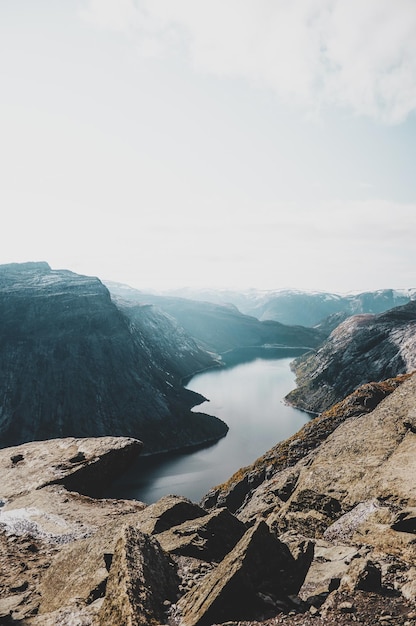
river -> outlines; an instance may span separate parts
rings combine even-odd
[[[271,359],[258,358],[249,362],[222,369],[210,370],[192,377],[187,387],[210,399],[193,410],[218,416],[229,425],[228,435],[212,446],[188,453],[139,458],[132,468],[111,486],[106,497],[134,498],[149,504],[168,494],[183,495],[196,502],[214,486],[226,480],[239,468],[250,464],[279,441],[286,439],[303,426],[310,418],[304,413],[284,404],[283,397],[295,387],[294,376],[289,366],[294,357]]]

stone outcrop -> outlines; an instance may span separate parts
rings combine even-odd
[[[98,278],[82,276],[66,270],[53,270],[45,263],[0,265],[0,392],[1,396],[0,429],[0,448],[26,442],[60,437],[127,436],[143,440],[146,453],[184,448],[215,441],[226,434],[227,428],[223,422],[213,417],[191,412],[191,408],[203,400],[201,396],[185,389],[181,380],[196,371],[215,365],[216,361],[210,355],[198,348],[194,340],[170,317],[153,307],[135,305],[112,299],[108,290]]]
[[[297,388],[288,394],[286,398],[288,402],[304,410],[316,413],[320,413],[345,397],[361,385],[372,381],[379,382],[391,377],[414,371],[416,367],[416,301],[412,301],[405,305],[377,315],[363,314],[351,317],[337,327],[317,351],[300,357],[294,361]]]

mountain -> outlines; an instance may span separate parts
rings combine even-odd
[[[293,367],[296,373],[297,388],[286,396],[287,401],[303,410],[319,413],[339,401],[359,386],[369,381],[380,381],[416,369],[416,301],[412,301],[407,304],[376,315],[369,314],[352,316],[339,325],[317,351],[302,356],[295,360]]]
[[[0,265],[0,388],[1,400],[0,423],[0,446],[6,446],[28,441],[57,437],[115,435],[130,436],[143,440],[146,453],[188,447],[216,440],[227,433],[227,426],[217,418],[191,412],[191,407],[201,402],[201,396],[183,388],[182,379],[196,371],[215,365],[215,361],[206,353],[168,316],[151,306],[139,306],[112,300],[109,291],[98,278],[82,276],[66,270],[52,270],[47,263]]]
[[[250,347],[258,347],[267,345],[299,347],[317,347],[327,335],[319,330],[297,326],[288,326],[272,320],[261,322],[255,317],[243,314],[233,305],[221,305],[208,302],[170,296],[164,296],[142,292],[125,285],[107,281],[106,284],[112,294],[130,302],[143,304],[148,303],[156,305],[175,319],[195,340],[202,349],[219,354],[223,354],[228,351]]]
[[[343,295],[325,292],[310,292],[290,289],[262,291],[253,289],[242,291],[237,291],[222,289],[215,290],[186,288],[174,290],[163,294],[172,296],[205,301],[217,304],[234,304],[243,314],[255,316],[260,320],[273,320],[290,325],[316,326],[329,316],[339,313],[343,313],[347,316],[363,313],[380,313],[392,308],[402,305],[416,298],[416,289],[397,290],[389,289]]]

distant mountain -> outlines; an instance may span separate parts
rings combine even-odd
[[[0,446],[56,437],[112,435],[132,436],[143,441],[147,452],[176,449],[216,440],[227,432],[226,424],[216,418],[191,412],[191,407],[201,402],[201,396],[183,388],[181,378],[216,364],[211,356],[201,350],[174,320],[152,306],[140,306],[112,300],[109,291],[98,278],[83,276],[64,270],[52,270],[47,263],[0,265]]]
[[[344,313],[348,316],[361,313],[380,313],[397,306],[403,305],[416,298],[416,289],[399,290],[387,289],[363,293],[342,295],[324,292],[310,292],[295,290],[280,290],[264,291],[252,289],[245,291],[197,289],[178,289],[164,294],[172,296],[205,301],[218,304],[228,303],[237,306],[242,313],[254,316],[261,320],[272,320],[291,325],[315,326],[332,314]]]
[[[301,347],[317,347],[328,334],[317,329],[307,328],[298,325],[292,326],[285,325],[275,321],[260,321],[255,317],[242,314],[233,304],[223,305],[183,298],[146,293],[118,283],[106,281],[106,284],[113,295],[131,303],[154,304],[174,318],[187,333],[192,336],[201,348],[219,354],[238,349],[265,345]]]
[[[350,317],[339,325],[317,351],[300,357],[293,363],[296,374],[297,388],[287,396],[287,400],[302,409],[313,412],[321,412],[351,393],[359,386],[368,382],[378,382],[416,369],[416,301],[412,301],[407,304],[377,315],[363,314]]]

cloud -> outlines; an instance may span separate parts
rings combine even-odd
[[[221,76],[240,77],[255,85],[272,89],[278,97],[316,112],[322,107],[335,105],[388,124],[401,123],[416,107],[416,14],[414,0],[310,0],[211,0],[207,2],[183,0],[86,0],[80,16],[99,27],[127,33],[137,39],[138,48],[144,51],[157,49],[158,54],[177,48],[186,49],[191,63],[197,70]]]

